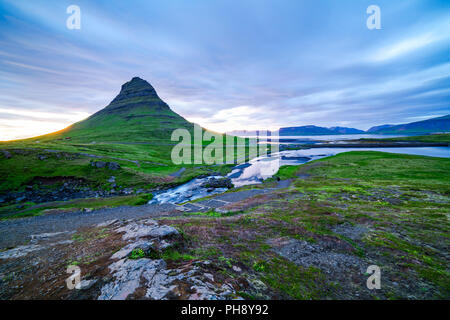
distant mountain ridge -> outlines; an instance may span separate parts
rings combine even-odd
[[[306,126],[292,127],[286,127],[280,128],[279,133],[280,136],[308,135],[326,135],[347,134],[353,134],[364,133],[364,131],[359,129],[343,127],[332,127],[328,128],[311,125]]]
[[[388,125],[376,126],[369,129],[366,133],[381,134],[401,134],[399,133],[416,134],[450,132],[450,114],[445,116],[440,117],[419,121],[405,124],[395,125]]]
[[[420,134],[437,133],[450,132],[450,115],[410,123],[397,125],[390,125],[390,124],[375,126],[366,131],[361,130],[354,128],[334,126],[336,127],[321,127],[312,125],[288,127],[283,127],[279,129],[279,135],[282,136],[317,135],[330,135],[353,134],[362,134],[366,133],[371,134]],[[227,133],[232,135],[253,136],[257,135],[258,132],[265,132],[262,130],[234,130]],[[273,131],[273,135],[277,131]]]
[[[332,127],[328,128],[311,125],[306,126],[290,127],[281,127],[278,134],[281,136],[309,135],[326,135],[349,134],[356,134],[365,133],[365,131],[353,128],[343,127]],[[226,132],[231,135],[253,136],[260,135],[264,135],[266,131],[260,130],[234,130],[234,131]],[[275,131],[271,131],[272,136],[278,133]]]

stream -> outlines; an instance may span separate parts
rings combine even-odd
[[[450,147],[402,147],[400,148],[317,148],[281,151],[270,156],[267,155],[255,158],[246,163],[235,166],[230,173],[226,175],[231,181],[235,187],[261,183],[266,179],[272,177],[278,170],[280,166],[287,165],[299,165],[314,160],[344,152],[353,151],[377,151],[439,157],[450,157]],[[162,191],[161,193],[155,194],[153,199],[148,203],[168,203],[177,204],[201,198],[207,196],[222,193],[228,190],[228,188],[209,188],[202,185],[210,179],[220,179],[224,177],[220,176],[210,176],[202,178],[196,178],[182,185]]]

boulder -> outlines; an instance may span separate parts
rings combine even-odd
[[[91,161],[91,166],[98,168],[102,168],[106,167],[107,163],[108,162],[100,161],[93,161],[92,163]]]
[[[4,156],[5,156],[6,159],[10,159],[12,157],[11,153],[5,150],[2,151]]]
[[[107,165],[110,170],[116,170],[120,169],[120,165],[118,163],[112,162],[108,162]]]
[[[94,161],[93,161],[91,162],[91,166],[98,168],[106,168],[106,167],[111,170],[117,170],[121,168],[119,164],[115,162]]]
[[[201,185],[202,187],[209,188],[233,188],[233,185],[230,178],[218,178],[220,179],[214,178],[210,178]]]

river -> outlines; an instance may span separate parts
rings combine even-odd
[[[314,160],[344,152],[353,151],[377,151],[418,155],[450,158],[450,147],[406,147],[396,148],[317,148],[294,150],[288,150],[277,153],[270,156],[263,156],[252,159],[247,163],[238,165],[227,175],[231,180],[235,187],[261,183],[266,179],[273,176],[278,170],[280,166],[287,165],[299,165]],[[202,178],[197,178],[177,187],[169,189],[155,195],[149,203],[180,203],[227,191],[227,188],[218,188],[214,189],[210,188],[202,187],[202,184],[211,178],[222,178],[217,176]]]

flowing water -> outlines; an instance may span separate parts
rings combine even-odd
[[[288,150],[277,153],[270,156],[264,156],[252,159],[247,163],[238,165],[226,176],[231,179],[235,187],[261,183],[266,179],[272,177],[278,170],[280,166],[287,165],[298,165],[314,160],[344,152],[353,151],[377,151],[418,155],[450,158],[450,147],[402,147],[400,148],[316,148],[296,150]],[[212,176],[204,178],[197,178],[177,187],[166,190],[154,196],[150,203],[180,203],[201,198],[206,196],[225,192],[228,188],[212,188],[202,187],[202,184],[211,178],[223,178],[219,176]]]

